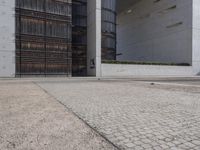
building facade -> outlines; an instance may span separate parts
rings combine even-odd
[[[157,1],[153,0],[74,0],[0,0],[0,12],[1,16],[0,29],[0,77],[14,77],[31,75],[48,76],[52,75],[69,76],[121,76],[144,75],[177,75],[181,76],[196,75],[200,74],[200,22],[199,24],[200,16],[199,14],[200,4],[199,0],[161,0]],[[137,64],[110,64],[109,61],[128,62],[133,62]],[[136,62],[145,63],[160,64],[162,65],[138,65]]]

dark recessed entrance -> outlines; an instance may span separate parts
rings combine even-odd
[[[87,0],[73,0],[72,3],[72,25],[73,23],[72,32],[72,75],[75,76],[86,76],[87,74]]]

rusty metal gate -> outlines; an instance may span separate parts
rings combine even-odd
[[[71,0],[16,0],[16,75],[60,75],[71,76],[72,56],[72,50],[71,46],[72,36],[72,29],[71,25],[72,21],[72,5]]]

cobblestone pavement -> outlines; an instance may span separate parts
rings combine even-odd
[[[56,100],[51,96],[50,96],[39,87],[30,81],[26,82],[22,81],[9,81],[11,80],[3,81],[0,78],[0,150],[115,150],[116,148],[108,142],[74,115]]]
[[[96,130],[121,149],[134,150],[134,149],[138,150],[142,149],[149,150],[153,149],[156,150],[170,150],[168,149],[177,150],[200,150],[200,94],[178,90],[170,90],[170,88],[164,89],[134,82],[98,81],[87,81],[50,82],[37,83],[50,94],[57,98],[61,102],[69,108]]]

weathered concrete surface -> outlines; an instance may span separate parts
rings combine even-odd
[[[15,44],[15,0],[0,0],[0,21],[1,19],[0,26],[0,77],[14,77],[15,75],[15,49],[16,51]]]
[[[190,76],[195,75],[191,66],[175,66],[149,65],[137,65],[119,64],[102,64],[102,72],[101,72],[103,77],[126,77],[145,76],[172,76],[176,77],[183,76]]]
[[[122,12],[117,15],[117,53],[123,53],[117,57],[118,60],[131,61],[148,62],[187,63],[191,64],[194,59],[200,60],[199,49],[199,21],[199,8],[200,4],[198,0],[169,0],[165,1],[161,0],[156,2],[156,4],[154,0],[140,0],[135,5],[129,6]],[[193,20],[193,14],[196,17]],[[194,50],[194,54],[197,56],[192,56]],[[192,33],[194,29],[194,36]],[[132,12],[128,13],[128,10]],[[193,29],[192,26],[196,26]],[[125,3],[126,1],[121,2]]]
[[[134,82],[131,80],[121,80],[83,81],[64,81],[66,80],[58,81],[54,80],[50,81],[36,82],[49,93],[53,95],[99,132],[109,139],[109,140],[122,149],[138,150],[142,149],[149,150],[154,149],[167,150],[171,149],[180,150],[200,150],[200,88],[196,87],[182,86],[153,84],[141,82]]]
[[[0,150],[100,150],[115,149],[103,139],[80,120],[68,111],[64,106],[59,103],[35,84],[29,81],[5,80],[6,81],[1,80],[0,83]]]

